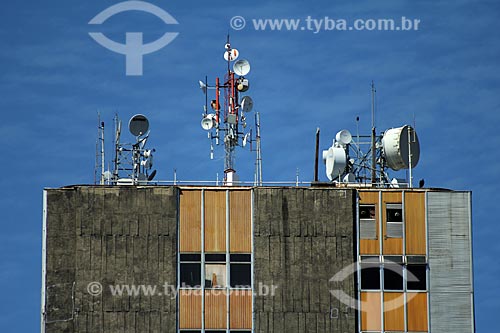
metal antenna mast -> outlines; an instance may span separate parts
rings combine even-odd
[[[100,185],[105,185],[105,161],[104,126],[104,122],[101,122],[100,112],[98,112],[98,139],[96,143],[96,158],[94,174],[94,184],[97,184],[98,181]],[[98,173],[100,174],[98,178]]]
[[[371,91],[372,113],[372,122],[371,145],[371,152],[372,156],[371,171],[371,181],[373,187],[375,185],[377,181],[376,176],[377,169],[376,158],[376,138],[375,115],[375,97],[376,91],[375,86],[373,81],[372,80],[371,87]]]
[[[260,113],[256,112],[255,116],[256,130],[256,172],[256,185],[261,186],[262,186],[262,163],[261,146],[260,125]]]
[[[213,140],[215,141],[215,145],[219,145],[220,137],[220,133],[224,133],[222,138],[224,145],[224,185],[233,185],[237,183],[238,179],[235,168],[236,149],[239,145],[245,147],[247,143],[252,141],[251,132],[243,133],[247,126],[245,114],[251,111],[253,106],[253,100],[248,96],[244,96],[240,98],[240,94],[246,92],[249,88],[249,83],[245,76],[250,72],[250,65],[248,61],[243,59],[236,61],[239,55],[238,50],[231,47],[228,34],[224,56],[227,64],[227,72],[222,83],[219,78],[216,78],[215,86],[209,86],[205,78],[205,82],[199,81],[200,87],[205,95],[205,105],[201,123],[202,128],[209,132],[208,137],[211,141],[211,147],[210,154],[213,159]],[[208,89],[215,89],[215,99],[209,103],[214,113],[208,113]],[[223,102],[221,103],[220,99],[221,89],[223,93]]]

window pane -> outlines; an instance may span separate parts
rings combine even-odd
[[[230,269],[230,282],[232,288],[239,287],[251,287],[251,264],[231,264]]]
[[[407,265],[407,290],[427,290],[426,281],[426,274],[427,266],[424,264],[418,264],[414,265]]]
[[[403,268],[401,265],[393,264],[384,264],[384,290],[403,290]]]
[[[375,219],[375,205],[361,205],[359,209],[359,214],[360,219]]]
[[[181,287],[197,287],[201,286],[201,264],[197,263],[180,263],[180,283]]]
[[[226,260],[226,255],[224,254],[205,254],[205,261],[209,262],[225,262]]]
[[[387,204],[387,222],[401,222],[403,221],[402,210],[402,205],[400,204]]]
[[[230,261],[233,262],[251,262],[251,255],[249,254],[231,254],[230,257]]]
[[[201,254],[180,254],[180,261],[193,261],[200,262],[201,260]]]
[[[226,288],[226,264],[205,264],[205,288]]]
[[[366,290],[380,290],[380,268],[379,264],[361,264],[361,289]]]

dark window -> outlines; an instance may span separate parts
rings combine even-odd
[[[201,260],[201,254],[180,254],[180,261],[183,262],[189,261],[196,262],[200,262]]]
[[[426,257],[424,256],[407,256],[407,263],[410,264],[425,264],[426,262]]]
[[[375,205],[360,205],[359,211],[360,219],[375,219]]]
[[[380,267],[378,263],[373,263],[371,264],[361,264],[361,289],[368,290],[380,290]]]
[[[251,255],[249,254],[231,254],[230,257],[230,261],[233,262],[251,262]]]
[[[384,290],[403,290],[403,269],[402,265],[391,263],[384,263]]]
[[[407,290],[427,290],[426,282],[427,278],[426,277],[427,265],[423,264],[409,264],[407,267]]]
[[[181,287],[197,287],[201,286],[201,263],[180,263],[180,283]]]
[[[403,221],[402,204],[387,204],[386,207],[386,234],[387,238],[403,238]]]
[[[244,287],[251,288],[251,264],[246,264],[232,263],[230,267],[230,284],[232,288],[238,287],[242,288]]]
[[[386,209],[387,207],[387,222],[401,222],[403,221],[402,208],[402,204],[387,204]]]
[[[205,261],[208,262],[225,262],[226,260],[226,255],[224,254],[205,254]]]

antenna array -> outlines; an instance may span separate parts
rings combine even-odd
[[[238,181],[235,168],[236,147],[245,147],[248,143],[252,151],[252,142],[256,140],[257,148],[255,181],[256,185],[262,184],[262,160],[260,148],[260,118],[257,112],[255,118],[256,138],[252,138],[252,129],[247,130],[247,121],[246,114],[253,110],[253,101],[249,95],[242,96],[250,87],[249,81],[246,77],[250,70],[250,63],[244,59],[237,60],[240,52],[230,46],[229,35],[225,47],[224,58],[227,63],[227,71],[222,82],[217,76],[214,86],[209,85],[207,77],[204,81],[199,81],[200,87],[205,95],[205,104],[201,122],[202,128],[207,131],[210,142],[210,156],[213,160],[214,152],[214,143],[217,147],[223,142],[225,155],[224,160],[224,185],[235,185]],[[215,90],[215,99],[210,101],[211,113],[208,112],[209,105],[208,90]]]
[[[417,133],[409,124],[396,128],[389,129],[377,136],[375,124],[375,87],[372,81],[371,91],[372,95],[372,127],[370,135],[359,135],[358,129],[355,142],[349,130],[343,130],[337,133],[332,145],[328,150],[323,151],[323,160],[326,166],[326,174],[329,180],[342,183],[358,183],[371,184],[371,186],[382,186],[389,184],[393,187],[399,187],[399,181],[395,178],[389,181],[388,169],[396,170],[409,169],[409,178],[408,186],[413,188],[413,179],[412,170],[418,163],[420,155],[420,147]],[[356,120],[357,130],[359,127],[359,116]]]
[[[100,115],[99,118],[99,126],[98,130],[100,149],[96,156],[95,182],[97,185],[97,178],[98,168],[100,168],[99,185],[143,185],[153,180],[156,174],[156,170],[152,170],[153,162],[153,153],[156,149],[146,149],[146,144],[150,134],[148,118],[141,114],[137,114],[130,119],[128,124],[129,130],[135,139],[133,143],[125,143],[121,141],[121,136],[122,122],[116,115],[114,119],[115,127],[113,169],[112,171],[104,171],[105,160],[104,155],[105,148],[104,141],[104,122],[100,122]]]

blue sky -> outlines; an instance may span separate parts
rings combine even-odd
[[[125,57],[102,48],[88,36],[88,32],[97,30],[87,24],[96,14],[119,1],[6,1],[0,13],[0,66],[0,111],[3,117],[0,127],[5,149],[1,176],[3,227],[0,237],[0,284],[3,288],[0,305],[0,332],[34,332],[39,330],[41,249],[42,188],[93,183],[97,114],[98,110],[110,130],[115,112],[125,121],[136,112],[149,116],[152,132],[149,144],[157,149],[155,160],[159,179],[171,180],[174,167],[182,180],[213,180],[223,169],[222,161],[209,160],[209,142],[199,124],[204,98],[198,87],[198,79],[224,75],[223,48],[227,32],[231,32],[232,45],[251,62],[251,94],[262,122],[263,175],[265,181],[294,180],[298,167],[301,180],[310,181],[313,174],[314,136],[316,127],[321,127],[321,147],[327,148],[338,129],[347,128],[354,132],[356,115],[361,118],[360,132],[367,132],[370,126],[370,81],[374,80],[377,87],[377,126],[380,131],[415,121],[421,144],[421,160],[415,171],[415,179],[425,178],[427,186],[473,191],[474,252],[476,319],[478,332],[493,331],[491,318],[500,312],[499,268],[498,264],[500,226],[491,208],[497,205],[498,175],[500,168],[500,81],[499,4],[495,1],[458,0],[454,1],[297,1],[233,1],[151,1],[167,11],[180,22],[178,26],[168,25],[148,13],[130,12],[116,15],[99,28],[110,38],[123,43],[126,31],[143,31],[147,43],[170,31],[179,32],[179,36],[164,49],[144,57],[144,76],[125,77]],[[326,16],[337,19],[400,18],[404,16],[421,20],[419,31],[319,31],[256,31],[251,25],[251,18],[304,18],[308,16],[319,19]],[[237,169],[242,179],[253,180],[253,156],[248,150],[238,153]],[[247,27],[239,31],[230,30],[229,21],[235,14],[247,18]],[[321,178],[327,180],[321,167]]]

